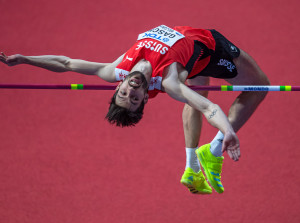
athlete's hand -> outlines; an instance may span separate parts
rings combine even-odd
[[[11,55],[12,56],[7,56],[2,52],[1,51],[0,57],[0,61],[8,65],[9,66],[13,66],[24,63],[24,56],[19,54]]]
[[[224,136],[222,148],[222,152],[227,151],[227,153],[231,159],[235,160],[233,161],[238,161],[240,157],[240,147],[239,140],[236,134],[232,131],[229,131],[225,133]]]

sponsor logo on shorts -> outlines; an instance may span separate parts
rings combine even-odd
[[[233,46],[235,45],[230,45],[230,48],[232,52],[238,52],[237,47]]]
[[[230,72],[234,72],[233,71],[236,67],[234,64],[229,61],[225,59],[220,59],[218,64],[217,65],[221,66],[225,66]]]

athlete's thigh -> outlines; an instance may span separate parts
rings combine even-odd
[[[186,83],[190,86],[208,86],[209,84],[209,77],[203,76],[198,76],[196,77],[191,79],[187,79]],[[197,91],[197,93],[198,93],[206,97],[207,97],[208,93],[208,91]]]
[[[238,72],[237,76],[231,79],[224,79],[232,85],[269,85],[269,81],[267,76],[265,74],[260,68],[251,56],[249,55],[244,51],[240,49],[240,56],[238,57],[233,59],[233,61],[236,67]]]

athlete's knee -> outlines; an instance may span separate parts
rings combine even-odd
[[[256,95],[257,101],[262,102],[266,97],[268,93],[268,91],[262,91],[260,92],[256,92],[257,94]]]
[[[263,75],[263,77],[260,82],[259,85],[268,86],[270,86],[270,82],[267,76],[265,75]],[[268,91],[263,91],[259,92],[255,92],[258,93],[257,96],[261,101],[264,100],[268,93]]]
[[[243,92],[242,92],[240,96],[244,98],[248,98],[246,99],[249,100],[253,102],[255,102],[255,104],[258,104],[262,102],[266,97],[268,93],[268,91],[245,91]],[[266,84],[265,86],[267,86]]]

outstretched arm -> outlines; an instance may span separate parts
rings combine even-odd
[[[40,67],[54,72],[62,72],[71,71],[83,74],[90,75],[97,75],[102,79],[108,82],[115,82],[116,80],[114,72],[115,67],[122,61],[124,55],[120,56],[117,60],[112,63],[99,63],[86,61],[78,59],[72,59],[68,57],[64,56],[47,55],[41,56],[24,56],[19,54],[7,56],[2,52],[0,56],[0,61],[1,61],[9,66],[13,66],[21,64],[28,64],[34,66]]]
[[[217,128],[224,134],[223,147],[223,151],[227,150],[230,157],[235,160],[238,158],[240,149],[239,146],[239,141],[227,117],[223,112],[219,106],[213,103],[204,97],[192,90],[179,80],[179,77],[176,63],[173,63],[166,72],[162,84],[164,89],[167,94],[176,100],[180,101],[189,105],[194,108],[203,113],[203,114],[211,125]]]

